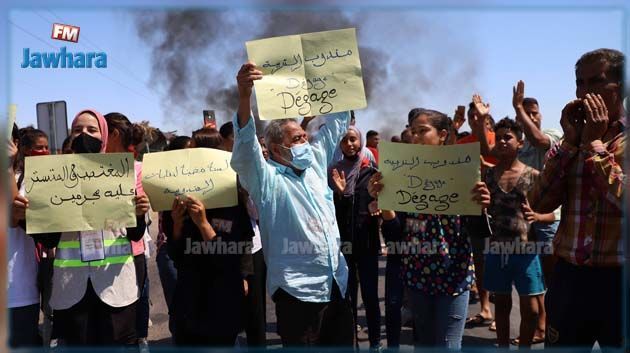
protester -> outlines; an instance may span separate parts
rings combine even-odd
[[[131,241],[137,280],[141,292],[139,301],[136,309],[137,313],[136,325],[137,329],[138,344],[143,348],[148,346],[148,331],[150,311],[149,294],[149,280],[147,266],[147,260],[148,248],[145,244],[147,238],[150,239],[147,226],[147,230],[143,238],[137,241]],[[132,124],[126,116],[120,113],[109,113],[104,116],[108,127],[108,132],[107,153],[121,153],[130,152],[135,154],[135,146],[141,143],[144,137],[144,130],[139,124]],[[146,195],[142,186],[142,163],[135,160],[134,165],[136,180],[135,186],[137,195]],[[147,224],[151,221],[147,218],[146,222]]]
[[[55,259],[50,304],[54,311],[54,324],[68,346],[88,345],[136,345],[136,303],[139,297],[136,274],[129,240],[139,240],[144,234],[146,226],[144,216],[149,208],[148,198],[144,196],[135,196],[134,200],[138,226],[132,228],[98,231],[102,234],[105,254],[116,252],[116,257],[106,257],[102,261],[82,262],[79,243],[83,236],[83,232],[70,232],[39,234],[35,236],[36,241],[41,242],[47,249],[59,246]],[[104,153],[107,147],[108,135],[107,123],[102,115],[94,110],[83,110],[77,114],[72,123],[72,148],[75,153]],[[17,218],[25,226],[24,215],[29,200],[19,195],[14,202],[14,208],[18,210]]]
[[[553,129],[541,130],[542,115],[540,111],[538,102],[535,98],[525,97],[525,86],[523,81],[519,81],[513,89],[513,98],[512,103],[516,113],[516,121],[522,126],[524,137],[524,144],[518,151],[518,159],[523,163],[539,171],[543,169],[545,157],[550,148],[560,140],[560,133]],[[543,271],[546,286],[550,285],[552,278],[552,272],[555,259],[550,253],[553,238],[557,230],[560,218],[560,207],[554,211],[554,219],[549,222],[536,222],[532,223],[534,239],[542,246],[539,256]],[[536,331],[532,343],[544,343],[546,314],[544,307],[544,295],[537,296],[540,314]],[[519,345],[519,338],[512,340],[514,344]],[[494,155],[496,149],[490,148],[489,153]],[[486,134],[479,134],[481,141],[485,138]]]
[[[8,345],[12,348],[39,347],[43,343],[38,331],[40,304],[40,291],[38,287],[38,262],[36,256],[36,247],[33,239],[25,233],[25,228],[17,224],[16,209],[12,213],[12,220],[7,233],[8,237],[8,247],[7,282],[8,296],[7,300],[9,321]],[[48,142],[46,134],[39,130],[33,129],[24,132],[20,135],[16,126],[14,126],[12,137],[8,144],[9,174],[12,190],[19,190],[20,197],[24,197],[25,191],[23,180],[24,176],[23,157],[48,154]],[[18,157],[23,160],[19,163],[14,163]],[[15,169],[16,164],[21,166]]]
[[[171,335],[175,335],[175,326],[174,313],[173,298],[175,291],[177,280],[177,271],[173,262],[168,253],[168,248],[166,244],[168,240],[164,232],[163,223],[163,212],[159,212],[158,217],[158,233],[156,241],[156,261],[161,284],[165,301],[167,306],[169,319],[168,325]],[[190,148],[192,140],[189,136],[176,136],[169,144],[165,150],[168,151]]]
[[[363,147],[360,130],[351,125],[339,144],[344,156],[342,160],[329,167],[329,187],[334,190],[334,199],[337,222],[339,226],[342,247],[349,270],[348,287],[355,323],[358,323],[357,317],[358,291],[360,285],[362,298],[366,313],[369,339],[371,349],[377,349],[381,348],[380,339],[380,326],[381,316],[378,298],[378,258],[381,247],[379,233],[378,217],[370,212],[370,206],[373,200],[367,192],[368,179],[377,171],[368,159],[361,154]],[[356,343],[358,348],[358,338]]]
[[[327,167],[332,158],[335,148],[348,128],[349,112],[332,114],[320,130],[312,144],[307,143],[307,136],[297,122],[291,119],[271,121],[265,130],[265,142],[271,156],[266,162],[255,134],[255,126],[250,104],[253,82],[262,78],[262,74],[251,61],[242,66],[238,73],[239,107],[234,120],[235,138],[231,166],[238,174],[243,187],[248,191],[260,214],[260,224],[264,255],[268,270],[268,289],[276,305],[278,331],[284,347],[322,345],[351,346],[353,342],[353,325],[352,314],[346,296],[348,269],[340,248],[339,230],[336,223],[332,192],[327,186]],[[298,244],[303,249],[308,246],[309,251],[296,251]]]
[[[366,148],[370,150],[372,153],[377,164],[378,164],[378,145],[380,141],[380,137],[378,133],[378,132],[371,130],[367,132],[366,137]]]
[[[623,108],[623,74],[625,59],[621,52],[610,49],[599,49],[583,54],[575,65],[577,99],[571,101],[564,107],[560,121],[564,134],[562,142],[551,148],[540,178],[529,194],[530,205],[535,212],[551,212],[562,205],[562,215],[556,236],[553,241],[554,253],[558,258],[546,299],[547,322],[546,347],[569,347],[590,350],[596,340],[601,349],[622,347],[622,267],[624,256],[622,223],[623,219],[623,198],[626,182],[624,159],[626,120]]]
[[[415,322],[414,343],[417,347],[442,347],[460,351],[469,297],[469,291],[474,280],[474,270],[471,246],[467,238],[461,235],[460,216],[414,214],[382,210],[384,236],[393,239],[403,239],[408,244],[438,244],[435,251],[422,250],[430,247],[421,247],[403,254],[403,279],[409,293]],[[411,111],[409,117],[409,124],[413,131],[416,143],[428,145],[444,145],[449,141],[450,125],[451,121],[445,114],[432,110],[418,108]],[[376,173],[370,182],[370,194],[374,197],[387,186],[381,182],[382,174]],[[479,200],[488,198],[487,190],[480,185],[476,185],[475,198]]]
[[[221,126],[219,131],[223,141],[222,149],[229,152],[232,152],[234,141],[234,131],[233,124],[230,120],[229,122],[227,122]]]
[[[189,195],[182,195],[174,198],[172,210],[163,212],[163,229],[166,236],[169,255],[173,260],[177,269],[177,282],[173,300],[175,323],[174,343],[179,346],[233,346],[242,325],[242,302],[246,292],[245,277],[252,273],[251,255],[248,251],[251,246],[252,230],[245,206],[241,202],[238,206],[209,209],[196,197]],[[223,142],[218,130],[211,128],[204,128],[193,132],[191,148],[219,148]],[[216,246],[203,246],[212,244]]]
[[[523,133],[521,125],[506,117],[495,126],[496,143],[493,152],[498,161],[496,166],[485,170],[483,179],[491,193],[491,203],[488,212],[492,219],[492,242],[486,242],[490,245],[486,250],[484,273],[484,287],[495,294],[495,306],[498,347],[510,347],[510,315],[512,304],[512,285],[514,284],[520,297],[520,311],[521,319],[519,345],[527,348],[531,345],[538,322],[539,311],[539,298],[545,291],[540,259],[533,243],[528,244],[528,235],[531,223],[535,221],[546,222],[553,222],[554,214],[539,214],[532,211],[526,197],[539,172],[518,160],[518,152],[523,144]]]
[[[479,216],[468,216],[463,218],[462,227],[463,232],[469,237],[472,245],[475,270],[475,288],[477,293],[472,293],[474,302],[477,294],[480,305],[480,312],[466,319],[466,324],[470,327],[489,325],[489,329],[492,331],[496,330],[496,326],[491,309],[490,294],[484,287],[484,246],[485,240],[490,234],[488,219],[486,213]],[[485,144],[481,143],[481,155],[482,169],[489,165],[497,164],[496,158],[483,149],[485,145],[487,149],[493,148],[495,141],[495,135],[493,129],[489,128],[495,124],[489,110],[489,104],[483,104],[479,95],[473,95],[472,102],[469,103],[469,108],[467,113],[468,121],[472,133],[461,137],[456,140],[456,144],[460,144],[480,142],[480,130],[483,135]],[[458,124],[463,124],[461,115],[457,113]]]

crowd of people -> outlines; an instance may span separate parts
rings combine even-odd
[[[544,343],[546,347],[622,347],[622,268],[624,255],[622,225],[625,184],[624,157],[626,123],[623,102],[623,54],[613,49],[599,49],[581,55],[575,66],[576,98],[567,103],[560,118],[561,132],[542,128],[541,108],[535,98],[525,96],[525,83],[519,80],[513,89],[514,118],[492,119],[489,103],[475,94],[467,108],[459,105],[452,117],[428,107],[410,109],[403,131],[392,142],[438,146],[480,142],[481,180],[471,187],[470,197],[483,209],[478,216],[409,213],[378,208],[378,195],[390,187],[379,171],[379,132],[370,129],[364,136],[354,124],[354,112],[336,112],[324,117],[325,123],[309,136],[306,131],[313,118],[272,120],[259,135],[251,109],[252,87],[264,75],[252,61],[242,65],[236,77],[239,101],[234,119],[217,129],[212,125],[170,140],[165,149],[208,148],[231,152],[231,166],[238,176],[238,206],[209,209],[193,195],[176,196],[170,209],[152,219],[149,199],[142,187],[142,161],[136,150],[146,131],[119,112],[103,114],[89,108],[76,114],[62,154],[132,152],[136,157],[135,228],[27,235],[25,211],[29,206],[24,184],[24,157],[49,154],[47,133],[32,127],[14,128],[8,151],[12,191],[9,248],[8,306],[10,316],[9,345],[15,347],[61,344],[68,346],[147,346],[149,319],[149,224],[158,222],[155,255],[175,346],[234,346],[238,333],[245,331],[249,347],[266,347],[266,293],[275,304],[278,331],[283,347],[358,347],[358,291],[365,309],[369,347],[374,350],[399,348],[404,311],[411,312],[414,346],[460,350],[465,327],[486,326],[495,331],[499,348]],[[230,253],[190,252],[190,243],[224,242],[247,250]],[[510,317],[514,287],[518,293],[520,313],[519,337],[510,340]],[[104,257],[86,260],[81,244],[102,236]],[[379,259],[385,255],[385,314],[379,307]],[[386,244],[435,244],[431,251],[396,251],[410,247],[382,247]],[[479,313],[469,313],[470,303],[480,301]],[[383,346],[380,327],[384,321],[387,345]],[[460,131],[467,120],[471,132]]]

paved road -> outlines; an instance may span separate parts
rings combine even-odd
[[[170,333],[168,329],[168,314],[154,256],[149,260],[150,296],[152,304],[150,317],[153,325],[149,328],[149,336],[150,346],[171,345]],[[465,329],[463,340],[463,348],[487,348],[494,347],[496,340],[496,332],[489,331],[487,327]],[[268,296],[267,301],[267,338],[269,347],[280,347],[280,340],[275,331],[276,327],[275,308],[273,303]],[[514,292],[511,320],[511,337],[518,337],[518,326],[520,322],[518,296]],[[379,298],[381,306],[381,312],[384,318],[384,285],[385,263],[384,258],[380,260],[379,276]],[[412,342],[412,332],[410,328],[403,327],[401,338],[402,348],[411,348]],[[360,300],[359,303],[360,309],[358,323],[362,326],[366,326],[365,314]],[[479,304],[474,304],[469,306],[469,316],[479,312]],[[383,318],[381,329],[383,339],[382,343],[386,348],[385,327]],[[157,222],[154,222],[151,231],[152,235],[156,234]],[[244,334],[239,335],[239,343],[245,345]],[[368,341],[362,341],[359,345],[363,348],[368,348]],[[542,343],[533,348],[542,348]]]

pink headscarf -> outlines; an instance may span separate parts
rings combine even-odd
[[[93,109],[85,109],[77,113],[71,125],[73,128],[79,116],[84,113],[89,113],[97,118],[100,131],[101,135],[101,139],[102,143],[100,152],[103,153],[106,151],[108,139],[108,128],[107,123],[103,115],[97,111]]]

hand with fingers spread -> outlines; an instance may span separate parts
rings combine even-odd
[[[255,80],[259,80],[262,79],[263,75],[262,71],[258,70],[254,62],[248,61],[240,69],[237,75],[237,81],[239,93],[239,98],[245,98],[249,99],[251,97],[252,89]]]
[[[601,95],[590,94],[589,92],[583,100],[585,115],[585,124],[581,139],[582,144],[589,144],[596,140],[601,140],[605,134],[608,128],[609,121],[607,108]]]
[[[481,96],[478,94],[474,94],[472,98],[475,108],[480,118],[482,118],[486,116],[490,113],[490,103],[484,103]]]
[[[471,191],[472,196],[473,194],[472,200],[479,204],[483,208],[488,208],[491,203],[491,195],[489,190],[487,186],[484,182],[477,182],[474,187]]]
[[[518,110],[523,108],[523,104],[525,92],[524,82],[520,79],[517,83],[517,85],[513,87],[513,98],[512,103],[515,110]]]
[[[562,111],[560,123],[564,134],[563,140],[573,146],[578,146],[581,140],[582,131],[584,126],[584,120],[583,103],[579,98],[566,104]]]
[[[347,184],[344,171],[341,171],[341,174],[336,168],[332,170],[332,177],[333,183],[335,187],[335,191],[340,194],[343,194]]]
[[[141,216],[145,215],[148,211],[150,207],[149,198],[145,195],[139,195],[141,196],[136,195],[134,198],[136,216]]]

